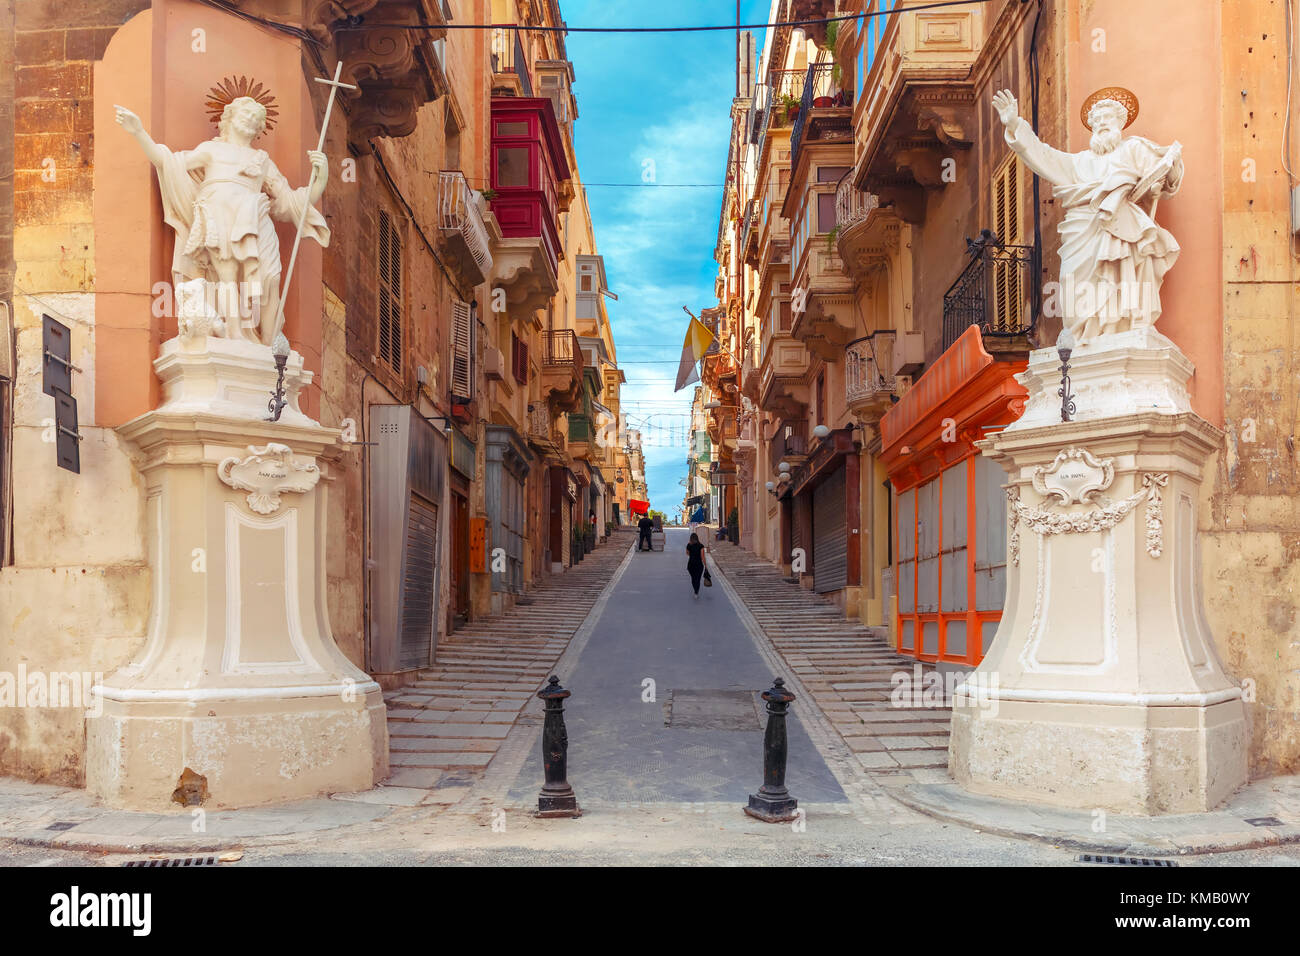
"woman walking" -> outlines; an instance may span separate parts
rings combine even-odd
[[[694,597],[698,599],[702,575],[708,574],[704,559],[705,546],[701,542],[697,534],[692,533],[686,547],[688,558],[687,570],[690,577],[694,593]]]

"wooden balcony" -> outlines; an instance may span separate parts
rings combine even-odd
[[[778,414],[791,419],[804,417],[809,401],[809,387],[805,380],[810,364],[808,352],[801,343],[785,332],[775,331],[771,335],[764,353],[760,369],[759,407],[766,411]]]
[[[542,365],[541,382],[543,391],[553,410],[566,412],[576,410],[581,400],[584,377],[584,362],[576,333],[572,330],[551,330],[542,332]]]
[[[570,413],[567,417],[567,437],[566,450],[572,459],[589,459],[595,447],[595,428],[591,417],[583,413]]]
[[[493,285],[503,288],[509,303],[525,313],[544,307],[558,291],[558,262],[561,252],[558,215],[563,210],[560,198],[561,187],[568,184],[572,175],[549,98],[493,96],[491,106],[492,138],[491,188],[497,192],[490,205],[502,235],[491,252],[494,263]]]
[[[874,43],[864,59],[869,65],[861,100],[855,107],[857,173],[855,186],[878,195],[881,205],[892,206],[901,220],[918,224],[924,217],[925,190],[942,187],[943,160],[972,145],[977,121],[975,81],[971,79],[984,40],[987,5],[973,3],[968,6],[914,11],[896,9],[877,21],[877,30],[862,36],[861,43]],[[865,12],[889,10],[898,0],[867,0]]]

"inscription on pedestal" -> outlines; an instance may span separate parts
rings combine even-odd
[[[248,491],[247,503],[254,512],[264,515],[274,514],[281,505],[280,495],[286,492],[304,493],[312,489],[320,479],[319,469],[314,462],[300,462],[295,459],[292,451],[288,446],[277,443],[269,443],[264,447],[249,446],[250,455],[242,459],[232,455],[223,460],[218,469],[218,476],[226,484],[237,489]]]

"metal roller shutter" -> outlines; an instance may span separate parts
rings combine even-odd
[[[813,545],[814,591],[821,593],[842,589],[847,585],[847,528],[845,506],[846,496],[845,469],[841,467],[813,491]]]
[[[399,662],[402,667],[417,667],[429,663],[433,642],[436,600],[435,587],[435,570],[437,550],[437,508],[412,493],[410,500],[403,566],[401,615],[399,647]]]

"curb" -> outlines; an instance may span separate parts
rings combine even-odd
[[[1153,821],[1173,822],[1181,817],[1189,820],[1187,837],[1181,839],[1175,831],[1163,839],[1147,838],[1138,833],[1120,833],[1108,839],[1103,833],[1091,838],[1078,835],[1091,827],[1091,814],[967,793],[954,784],[914,784],[891,790],[890,795],[897,801],[926,816],[982,832],[1012,838],[1052,844],[1066,849],[1113,855],[1136,855],[1158,857],[1175,857],[1275,847],[1300,842],[1300,826],[1292,824],[1271,828],[1252,828],[1248,831],[1221,829],[1216,833],[1211,829],[1217,824],[1243,822],[1222,812],[1152,817]],[[1063,818],[1059,824],[1047,822],[1037,827],[1003,825],[993,822],[988,814],[974,815],[978,804],[993,805],[1001,809]],[[1119,825],[1139,829],[1146,819],[1113,814],[1112,819]],[[1064,819],[1077,814],[1080,826],[1064,829]],[[972,806],[965,811],[949,802],[950,796]]]

